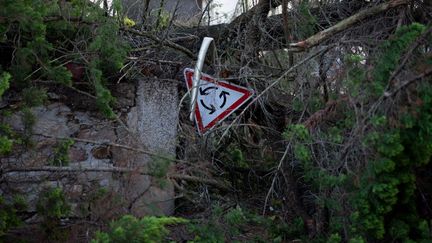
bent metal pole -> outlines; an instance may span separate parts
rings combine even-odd
[[[210,45],[213,40],[213,38],[209,37],[205,37],[203,40],[198,56],[197,62],[195,68],[193,77],[192,81],[191,96],[190,120],[193,121],[194,120],[194,116],[196,105],[197,98],[198,94],[198,90],[200,83],[202,69],[206,54]]]

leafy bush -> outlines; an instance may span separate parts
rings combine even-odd
[[[423,61],[424,56],[430,59],[430,55],[425,55],[423,48],[412,50],[413,44],[425,30],[425,26],[417,23],[402,27],[379,47],[379,51],[368,56],[368,61],[372,60],[371,70],[367,70],[364,58],[359,54],[347,55],[344,61],[346,65],[344,85],[354,108],[337,114],[337,119],[331,119],[333,123],[322,123],[314,129],[308,130],[303,124],[289,124],[282,135],[290,147],[292,162],[289,167],[303,189],[312,191],[304,194],[313,197],[313,218],[324,225],[315,236],[315,240],[331,242],[370,242],[381,241],[414,242],[431,241],[431,236],[420,232],[425,232],[424,221],[416,205],[419,182],[419,171],[430,170],[428,165],[432,157],[432,91],[431,78],[427,77],[398,94],[398,97],[391,97],[385,100],[385,89],[394,88],[403,83],[402,77],[395,86],[390,79],[408,50],[419,55],[420,59],[411,62],[418,63]],[[341,148],[357,151],[346,157],[341,153]],[[355,115],[352,109],[363,109],[368,112],[357,110]],[[358,144],[359,148],[346,143]],[[346,217],[348,211],[351,215],[350,219]],[[312,211],[309,205],[304,208]]]
[[[171,160],[168,155],[167,157],[163,156],[152,156],[152,160],[150,162],[148,166],[149,172],[149,174],[153,176],[155,180],[160,187],[165,187],[167,182],[166,177],[169,170],[171,163],[172,165],[172,160]]]
[[[46,98],[46,94],[32,83],[33,78],[46,79],[67,86],[73,86],[74,70],[67,68],[66,64],[72,62],[83,66],[85,70],[83,77],[77,77],[92,84],[96,99],[96,103],[104,115],[110,118],[116,118],[111,107],[114,100],[106,86],[108,82],[108,77],[122,68],[129,46],[123,41],[118,33],[120,24],[118,18],[106,16],[103,10],[91,5],[85,0],[69,1],[65,2],[37,0],[33,1],[25,0],[12,1],[7,0],[2,2],[0,14],[2,20],[0,24],[0,43],[14,48],[14,58],[10,60],[10,68],[2,67],[7,71],[11,73],[13,78],[7,73],[3,73],[0,77],[0,95],[8,85],[8,81],[13,85],[21,89],[27,106],[40,105]],[[119,0],[113,4],[115,13],[119,13]],[[73,46],[69,43],[86,43],[85,45],[79,44]]]
[[[20,211],[24,211],[27,206],[24,200],[21,196],[15,196],[12,202],[8,203],[4,198],[0,196],[0,240],[1,242],[1,238],[10,228],[18,226],[22,223],[21,219],[19,218],[17,214]]]
[[[141,242],[144,243],[156,243],[163,242],[165,236],[170,232],[164,227],[168,225],[188,223],[188,221],[182,218],[170,217],[158,217],[150,216],[138,219],[130,215],[126,215],[116,221],[113,221],[110,225],[110,231],[106,232],[97,232],[95,238],[90,242],[95,243],[107,243],[111,242],[120,243]]]
[[[58,227],[61,219],[68,216],[70,212],[70,206],[61,188],[56,187],[44,190],[40,193],[36,207],[38,213],[43,219],[41,226],[45,233],[48,239],[53,240],[64,240],[67,236],[66,230]]]
[[[60,141],[58,145],[54,149],[54,154],[52,159],[51,160],[50,164],[54,165],[55,166],[66,166],[68,165],[70,161],[68,152],[70,148],[74,143],[75,142],[71,139],[65,139],[61,141]]]
[[[9,87],[10,86],[9,82],[11,78],[11,75],[9,73],[5,72],[4,72],[0,74],[0,100],[4,93]]]
[[[47,219],[59,219],[68,215],[70,211],[70,207],[61,188],[55,187],[57,188],[48,189],[44,191],[39,195],[39,199],[37,205],[37,209],[38,213]]]
[[[12,149],[13,142],[11,140],[4,136],[0,136],[0,155],[3,155],[9,153]]]
[[[2,132],[0,128],[0,155],[3,155],[10,152],[12,149],[13,142],[7,136],[3,136],[3,130]],[[11,79],[11,75],[9,73],[5,72],[4,72],[0,74],[0,100],[5,91],[9,88],[9,80]]]
[[[416,202],[415,194],[416,188],[416,169],[429,163],[432,155],[432,117],[430,113],[432,106],[432,87],[428,83],[419,88],[419,97],[423,102],[421,106],[413,107],[410,111],[399,114],[403,118],[399,127],[390,128],[388,120],[384,116],[372,117],[371,122],[375,128],[369,135],[367,145],[375,149],[377,159],[369,162],[368,167],[363,176],[359,187],[353,199],[356,210],[352,216],[355,223],[353,231],[368,238],[383,239],[397,239],[402,241],[421,240],[412,232],[419,232],[419,217],[415,206]],[[396,66],[403,50],[407,48],[424,30],[424,26],[414,24],[400,29],[394,38],[387,41],[382,47],[384,52],[374,70],[374,75],[377,83],[382,85],[387,82],[392,71]]]
[[[195,234],[195,239],[190,243],[199,243],[210,242],[214,243],[223,242],[242,242],[235,239],[240,239],[249,228],[255,229],[259,228],[259,232],[251,232],[254,238],[251,238],[251,242],[265,242],[270,240],[272,242],[283,242],[284,239],[299,238],[304,235],[303,221],[296,220],[291,224],[287,224],[278,218],[274,217],[264,217],[243,209],[239,206],[230,209],[225,212],[220,206],[216,205],[212,209],[210,217],[204,220],[193,220],[189,225],[190,231]]]

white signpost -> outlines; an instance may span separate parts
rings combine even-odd
[[[201,72],[198,88],[196,86],[195,109],[193,110],[196,123],[197,123],[200,134],[204,134],[211,129],[217,124],[222,121],[251,98],[254,92],[251,90],[222,80],[218,80]],[[184,70],[184,74],[188,89],[191,90],[193,86],[194,70],[188,68]]]

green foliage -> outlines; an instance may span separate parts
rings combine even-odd
[[[21,119],[24,126],[24,130],[22,135],[22,139],[25,145],[29,146],[32,145],[31,138],[33,131],[33,126],[35,125],[36,121],[36,119],[34,115],[30,109],[26,107],[24,107],[22,113]]]
[[[70,207],[63,192],[64,191],[60,188],[57,187],[45,190],[39,195],[39,199],[37,203],[37,212],[46,219],[59,219],[68,215],[70,211]]]
[[[300,27],[298,30],[299,35],[300,39],[304,39],[310,36],[316,32],[317,21],[315,17],[310,12],[310,4],[308,0],[305,0],[300,2],[299,10],[300,16],[299,20],[301,21]]]
[[[54,153],[53,157],[49,163],[55,166],[68,166],[70,161],[68,153],[70,148],[74,143],[75,142],[71,139],[65,139],[61,141],[60,142],[54,149]]]
[[[224,230],[218,225],[213,222],[210,221],[209,223],[205,224],[199,224],[191,225],[189,228],[192,232],[196,234],[195,239],[189,243],[204,243],[208,242],[210,243],[225,242]]]
[[[341,129],[335,126],[336,127],[332,127],[327,130],[327,139],[331,142],[338,144],[341,144],[343,142],[343,138],[342,131]]]
[[[316,188],[332,188],[339,185],[343,185],[346,181],[347,177],[345,174],[341,173],[334,175],[333,172],[325,170],[325,169],[315,166],[312,160],[311,148],[308,144],[312,139],[310,134],[308,130],[304,125],[300,124],[291,124],[286,128],[284,133],[282,134],[285,139],[291,141],[293,148],[294,158],[301,162],[301,168],[304,173],[304,180],[312,185]],[[329,129],[327,136],[331,142],[332,139],[336,143],[342,142],[342,138],[340,129],[336,127]]]
[[[27,205],[25,203],[24,199],[20,196],[15,196],[12,202],[7,202],[4,198],[0,196],[0,240],[1,242],[1,238],[10,228],[18,226],[22,223],[21,219],[18,217],[17,213],[26,209]]]
[[[305,145],[301,144],[297,144],[295,145],[294,146],[294,157],[300,161],[304,162],[306,164],[310,161],[311,157],[309,148]]]
[[[62,66],[58,66],[56,67],[51,67],[46,70],[46,76],[49,80],[53,80],[61,84],[68,86],[72,86],[72,75],[70,71],[66,68]]]
[[[327,241],[327,243],[338,243],[342,242],[342,239],[340,235],[336,233],[337,234],[334,234],[330,235],[330,236]]]
[[[90,74],[90,79],[93,84],[97,99],[97,106],[106,117],[111,118],[116,118],[115,114],[111,107],[112,104],[115,100],[110,91],[105,87],[106,78],[103,74],[110,75],[122,68],[125,59],[127,54],[128,47],[125,42],[117,38],[112,39],[113,36],[117,36],[119,30],[119,26],[116,22],[107,19],[104,25],[98,29],[98,34],[90,45],[89,50],[98,54],[91,59],[89,72]]]
[[[153,176],[156,181],[159,185],[159,186],[164,187],[166,184],[166,177],[173,160],[168,155],[167,157],[163,156],[153,156],[151,161],[150,161],[148,169],[149,169],[149,174]]]
[[[195,239],[190,243],[202,243],[207,242],[212,243],[221,242],[225,242],[225,232],[221,220],[223,217],[223,209],[217,205],[212,208],[212,212],[207,222],[193,221],[189,226],[190,231],[195,234]]]
[[[381,48],[383,51],[383,53],[376,63],[373,74],[374,82],[374,88],[373,90],[376,94],[381,95],[385,88],[388,80],[392,71],[397,67],[400,57],[411,43],[425,30],[425,26],[416,23],[408,26],[403,26],[397,30],[394,36],[389,40],[385,42]]]
[[[363,88],[362,84],[363,84],[366,77],[366,72],[364,67],[365,66],[361,64],[362,59],[360,55],[347,55],[345,58],[346,63],[348,71],[347,72],[346,77],[344,81],[349,89],[350,90],[350,94],[354,97],[360,96],[361,94],[361,89]]]
[[[289,239],[296,238],[301,238],[305,236],[306,232],[304,228],[304,222],[301,217],[296,217],[288,224],[285,223],[280,220],[275,220],[274,218],[270,218],[272,221],[270,225],[269,224],[270,233],[274,236],[272,237],[279,236],[276,238],[280,238],[280,237],[285,235],[285,238]]]
[[[4,93],[9,87],[9,82],[11,78],[11,75],[9,73],[5,72],[2,72],[0,76],[0,100]]]
[[[214,243],[223,242],[237,242],[232,240],[240,237],[248,227],[259,227],[261,232],[265,232],[265,235],[256,235],[255,239],[250,242],[264,242],[268,241],[273,242],[284,242],[283,239],[290,239],[304,235],[303,221],[299,219],[294,220],[292,224],[287,224],[278,218],[274,217],[264,217],[243,209],[239,206],[230,209],[225,212],[221,207],[216,205],[212,208],[212,212],[210,216],[207,220],[196,220],[189,224],[190,231],[195,234],[195,239],[190,243],[199,243],[210,242]]]
[[[171,17],[170,13],[163,8],[159,8],[157,12],[156,21],[156,29],[158,30],[162,30],[167,28],[169,24]]]
[[[2,128],[0,131],[1,132],[0,135],[0,155],[3,155],[9,153],[12,149],[13,142],[6,136],[2,136],[3,130]],[[11,75],[10,74],[6,72],[2,72],[0,75],[0,100],[5,91],[9,88],[9,80],[11,79]]]
[[[3,155],[8,153],[12,150],[12,146],[13,144],[12,140],[8,139],[8,137],[4,136],[0,136],[0,155]]]
[[[425,240],[412,232],[420,232],[417,211],[415,207],[416,173],[417,169],[429,163],[432,155],[432,117],[430,111],[432,107],[432,89],[428,83],[418,89],[419,97],[423,102],[421,106],[413,107],[412,110],[401,114],[401,125],[393,128],[388,128],[388,119],[384,116],[375,116],[370,119],[370,123],[374,128],[368,135],[364,144],[376,151],[375,160],[369,162],[368,167],[363,175],[359,186],[352,199],[356,211],[352,214],[352,218],[355,223],[353,227],[353,233],[368,238],[381,240],[386,239],[398,240],[404,242]],[[402,53],[421,33],[424,29],[422,25],[414,24],[405,27],[396,33],[395,37],[384,44],[384,51],[374,70],[375,81],[383,86],[396,66]],[[365,242],[362,240],[350,240],[354,242]]]
[[[70,211],[70,206],[66,199],[66,198],[62,189],[57,187],[44,190],[40,193],[36,207],[38,213],[43,219],[41,226],[45,233],[48,239],[58,241],[66,239],[67,235],[67,231],[65,229],[59,228],[60,219],[69,215]]]
[[[365,243],[365,240],[361,237],[355,237],[353,238],[352,238],[347,242],[352,243]]]
[[[240,207],[236,207],[224,215],[224,219],[227,224],[228,224],[229,228],[230,234],[239,234],[239,228],[246,224],[248,220],[247,217],[247,216]]]
[[[249,166],[243,153],[240,148],[234,147],[229,147],[228,152],[228,157],[230,161],[232,166],[242,168],[249,168]]]
[[[148,243],[156,243],[163,242],[165,237],[169,232],[166,228],[167,225],[182,224],[189,222],[183,218],[169,217],[158,217],[150,216],[138,219],[130,215],[126,215],[118,220],[111,223],[110,226],[110,231],[106,232],[97,232],[95,238],[90,242],[95,243],[110,243],[108,242],[123,243],[137,242]]]
[[[288,126],[282,135],[286,140],[297,139],[304,142],[308,141],[310,138],[310,136],[309,132],[305,126],[301,124],[292,124]]]
[[[27,107],[40,106],[44,104],[48,98],[48,97],[45,90],[34,87],[28,87],[30,88],[25,88],[22,93],[24,102],[25,103]]]
[[[292,104],[293,110],[297,112],[301,112],[304,108],[304,104],[300,98],[296,97],[295,97]]]
[[[2,9],[0,14],[6,21],[2,23],[2,26],[5,31],[4,34],[9,39],[11,35],[13,38],[13,30],[18,30],[22,36],[28,38],[21,38],[20,48],[18,48],[15,54],[16,55],[15,62],[11,70],[13,73],[14,79],[21,82],[25,81],[25,77],[32,72],[33,65],[39,62],[47,61],[49,51],[52,50],[52,45],[45,39],[46,30],[46,26],[43,21],[43,17],[48,13],[48,8],[45,7],[45,1],[36,0],[38,1],[11,1],[7,0],[2,2]]]
[[[110,91],[103,85],[102,84],[100,80],[96,79],[94,81],[94,86],[97,98],[96,103],[101,112],[108,118],[114,119],[116,116],[114,112],[111,107],[111,105],[115,100]]]
[[[344,111],[335,123],[330,126],[324,124],[312,134],[301,124],[289,125],[282,135],[290,145],[296,173],[302,176],[300,180],[317,196],[314,202],[316,207],[323,207],[330,212],[327,242],[338,242],[345,241],[354,242],[379,241],[418,242],[430,240],[430,235],[418,233],[425,231],[424,225],[420,225],[416,206],[416,173],[430,162],[432,155],[432,87],[429,80],[420,84],[415,91],[410,92],[408,100],[418,100],[392,112],[379,110],[368,118],[363,143],[364,149],[369,152],[365,166],[355,164],[358,170],[351,176],[350,167],[346,172],[342,163],[338,161],[339,152],[346,133],[355,131],[358,116],[351,108]],[[367,69],[362,55],[350,54],[345,57],[346,70],[344,83],[348,96],[366,108],[375,99],[382,95],[392,73],[399,65],[401,57],[426,28],[418,24],[413,24],[402,28],[383,44],[370,75]],[[336,187],[348,192],[349,204],[353,206],[350,221],[342,216],[347,208],[340,203],[340,199],[333,196]],[[298,107],[298,112],[304,103],[312,110],[310,97],[307,101],[295,100],[293,105]],[[328,159],[315,158],[315,154],[322,155],[322,147]],[[320,142],[313,144],[312,140],[325,141],[325,146]],[[317,236],[318,242],[324,238]],[[371,76],[373,83],[367,81]],[[348,234],[343,230],[349,228]],[[329,155],[326,151],[333,151]],[[420,52],[414,49],[414,53]]]
[[[377,134],[379,137],[374,144],[377,152],[380,158],[370,163],[370,168],[364,176],[360,186],[360,191],[355,200],[356,206],[358,210],[358,216],[355,216],[355,220],[359,223],[359,227],[363,229],[378,239],[383,239],[386,235],[403,240],[408,240],[411,230],[417,230],[417,225],[411,220],[417,218],[417,213],[414,207],[415,203],[414,191],[416,187],[415,182],[415,168],[422,165],[431,158],[432,154],[429,149],[432,144],[432,134],[430,128],[432,125],[432,119],[428,118],[427,122],[421,119],[412,128],[406,129],[395,129]],[[411,137],[420,137],[420,133],[424,132],[428,133],[424,141],[417,141],[411,140]],[[393,216],[393,211],[401,207],[405,208],[404,213],[400,212],[398,216]],[[386,225],[386,217],[390,217],[392,214],[392,224]],[[426,111],[420,113],[429,116]],[[426,105],[432,107],[431,103]]]
[[[6,45],[13,43],[14,57],[8,70],[13,75],[13,80],[10,80],[11,84],[21,89],[27,88],[23,93],[23,97],[32,97],[24,103],[29,106],[41,104],[46,98],[45,93],[35,88],[31,83],[33,78],[46,79],[67,86],[73,86],[71,70],[66,67],[64,63],[86,63],[85,70],[81,81],[87,81],[93,84],[93,91],[96,97],[96,104],[107,118],[116,118],[111,106],[114,100],[107,86],[109,79],[122,67],[129,48],[119,34],[119,18],[105,16],[104,11],[91,5],[85,0],[64,1],[60,2],[53,0],[38,0],[32,1],[26,0],[10,1],[12,0],[2,1],[2,7],[0,11],[0,41]],[[6,86],[5,77],[11,78],[3,75],[0,84],[0,91]],[[119,13],[120,0],[114,2],[114,12]],[[82,21],[68,21],[68,19],[79,19]]]
[[[116,71],[117,71],[123,67],[123,63],[127,54],[128,48],[127,44],[119,38],[112,38],[118,36],[119,28],[118,24],[114,21],[109,19],[105,19],[105,24],[98,28],[96,35],[89,47],[89,50],[98,54],[92,60],[92,68],[96,68],[100,70],[105,74],[111,74]]]

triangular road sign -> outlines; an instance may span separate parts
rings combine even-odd
[[[206,74],[202,73],[200,83],[198,89],[196,101],[195,118],[200,134],[203,134],[213,128],[217,124],[222,121],[252,97],[254,92],[251,90],[222,80],[218,80]],[[194,69],[185,68],[184,74],[188,89],[189,91],[192,87],[192,80],[194,72]]]

